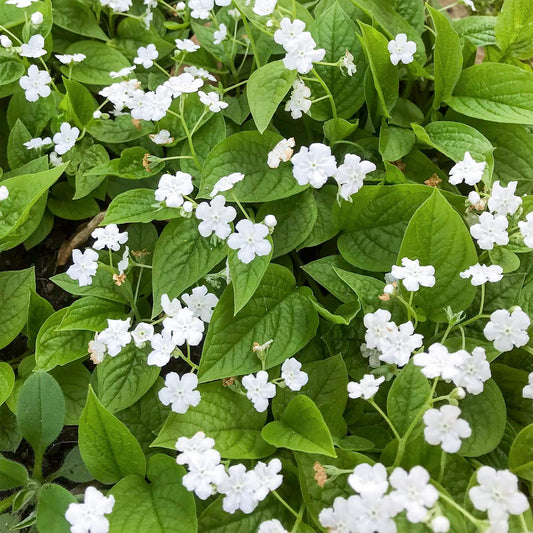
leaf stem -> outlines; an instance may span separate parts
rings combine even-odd
[[[301,520],[300,514],[291,507],[279,494],[276,490],[271,491],[271,492],[296,518]]]

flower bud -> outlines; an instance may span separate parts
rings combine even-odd
[[[31,23],[34,25],[38,25],[42,24],[43,20],[43,15],[41,12],[37,11],[31,15]]]
[[[275,216],[273,215],[267,215],[264,220],[264,224],[268,227],[272,229],[273,228],[277,225],[277,220]]]
[[[433,532],[434,533],[447,533],[450,528],[450,522],[446,517],[442,516],[436,516],[431,522],[430,526]]]
[[[465,390],[461,387],[455,387],[450,394],[450,399],[457,400],[461,400],[465,398],[466,394]]]
[[[12,46],[12,42],[10,38],[8,36],[4,35],[0,35],[0,45],[5,48],[9,48]]]

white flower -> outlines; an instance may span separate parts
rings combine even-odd
[[[164,145],[171,144],[174,140],[174,139],[170,134],[168,130],[164,129],[162,129],[156,134],[149,134],[149,138],[156,144],[160,145]]]
[[[224,176],[217,181],[213,187],[210,196],[212,198],[219,193],[227,191],[232,189],[235,184],[243,180],[245,176],[244,174],[236,172],[226,176]]]
[[[313,68],[313,62],[322,61],[326,53],[325,49],[315,49],[316,43],[309,32],[303,32],[297,37],[287,42],[284,46],[287,53],[283,60],[284,66],[289,70],[297,70],[299,74],[308,74]]]
[[[487,511],[490,521],[505,519],[509,514],[514,515],[518,515],[529,509],[529,505],[526,496],[518,490],[518,478],[514,474],[507,470],[496,470],[489,466],[482,466],[477,473],[477,480],[479,485],[472,487],[469,491],[469,496],[475,508],[480,511]]]
[[[387,310],[379,309],[372,313],[367,313],[364,317],[364,325],[366,329],[365,337],[366,347],[369,349],[380,348],[384,346],[389,335],[396,327],[395,323],[391,321],[391,313]]]
[[[5,4],[10,5],[14,5],[18,8],[25,8],[30,6],[30,5],[34,2],[38,0],[6,0]]]
[[[400,62],[407,64],[413,62],[417,47],[416,43],[413,41],[408,41],[406,34],[402,33],[396,35],[395,39],[390,41],[387,46],[390,56],[390,60],[393,65],[396,65]]]
[[[179,312],[182,308],[181,302],[176,298],[174,298],[171,301],[166,293],[161,296],[161,306],[166,315],[173,317]]]
[[[112,512],[115,502],[114,496],[112,495],[106,497],[94,487],[90,486],[86,488],[84,496],[84,503],[70,503],[65,513],[65,518],[71,525],[70,531],[76,533],[107,533],[109,530],[109,521],[104,515]]]
[[[319,515],[319,523],[330,533],[351,533],[360,531],[359,526],[356,522],[356,518],[353,507],[356,496],[352,496],[347,499],[340,497],[336,497],[331,508],[327,508],[322,510]],[[394,529],[390,531],[393,533]],[[373,529],[368,531],[374,531]]]
[[[275,147],[269,152],[268,156],[267,163],[270,168],[278,168],[281,161],[288,162],[291,158],[293,153],[293,149],[295,145],[295,140],[293,137],[288,139],[283,139],[277,143]]]
[[[342,58],[342,66],[346,69],[348,76],[352,76],[356,73],[357,69],[357,68],[354,62],[354,57],[347,49],[345,54]]]
[[[52,144],[52,139],[49,137],[42,138],[40,137],[36,137],[38,138],[29,139],[31,140],[24,143],[23,144],[28,150],[31,149],[39,149],[47,145]]]
[[[463,3],[469,7],[474,11],[476,11],[476,8],[474,3],[473,0],[462,0]]]
[[[522,388],[522,397],[525,398],[529,399],[533,399],[533,372],[530,372],[528,376],[528,384]]]
[[[410,322],[406,322],[398,327],[394,327],[388,334],[380,348],[382,352],[379,359],[390,364],[394,364],[401,367],[407,364],[412,352],[422,346],[423,342],[423,335],[414,333],[414,325]]]
[[[173,340],[171,331],[168,329],[164,329],[161,333],[154,334],[150,340],[152,349],[148,356],[147,361],[148,365],[163,367],[169,362],[173,352],[176,348],[176,342]]]
[[[126,67],[118,71],[112,71],[109,73],[110,77],[114,79],[128,76],[136,69],[136,65],[132,65],[134,66]]]
[[[198,93],[200,100],[204,105],[208,106],[209,110],[215,113],[220,111],[228,107],[228,103],[221,100],[219,94],[213,91],[206,93],[202,91],[198,91]]]
[[[75,54],[66,54],[62,55],[60,54],[56,54],[55,57],[63,64],[69,65],[69,64],[73,63],[77,63],[81,62],[86,59],[86,55],[81,53],[77,53]]]
[[[474,185],[481,181],[486,166],[486,162],[476,162],[472,157],[469,151],[465,151],[463,160],[455,164],[449,172],[449,184],[457,185],[463,182],[469,185]]]
[[[491,195],[488,201],[488,209],[498,215],[513,215],[518,209],[522,203],[522,198],[518,196],[515,196],[516,189],[518,182],[516,181],[510,181],[506,187],[502,187],[499,181],[495,181],[492,188]]]
[[[284,48],[291,42],[298,37],[304,32],[305,28],[305,24],[302,20],[296,19],[292,23],[289,18],[285,17],[280,21],[280,28],[274,34],[274,41],[278,44],[282,45]]]
[[[185,73],[190,73],[193,77],[198,78],[205,79],[211,81],[216,81],[216,80],[215,76],[214,76],[205,69],[194,66],[185,66],[183,70],[184,70]]]
[[[473,286],[477,286],[485,284],[487,282],[499,282],[503,277],[503,268],[497,265],[487,265],[475,264],[464,271],[460,273],[460,277],[464,279],[472,278],[471,282]]]
[[[457,375],[453,378],[454,384],[459,387],[462,387],[472,394],[477,395],[481,393],[484,387],[483,383],[491,377],[491,371],[489,362],[487,360],[485,350],[481,347],[475,347],[471,354],[462,349],[454,354],[457,358],[456,364],[458,371]]]
[[[117,269],[119,270],[119,274],[122,275],[128,267],[129,265],[129,248],[130,247],[126,246],[123,253],[122,258],[117,264]]]
[[[369,401],[378,391],[380,385],[386,380],[383,376],[376,378],[371,374],[367,374],[358,382],[349,382],[347,388],[348,392],[348,396],[352,399],[362,398]]]
[[[175,43],[178,50],[185,51],[191,53],[196,51],[200,49],[200,46],[195,43],[190,39],[175,39]]]
[[[209,11],[213,9],[214,5],[214,0],[189,0],[188,5],[190,9],[190,16],[193,18],[205,19],[209,18]]]
[[[144,322],[140,322],[132,332],[132,337],[135,344],[137,348],[143,348],[146,342],[150,342],[153,337],[154,333],[154,329],[153,325]]]
[[[288,388],[293,391],[299,391],[308,381],[308,374],[301,370],[302,364],[294,358],[287,358],[281,366],[281,376]]]
[[[137,51],[137,57],[134,58],[134,63],[138,65],[142,65],[146,69],[151,68],[154,62],[158,57],[158,52],[155,44],[150,43],[145,47],[139,47]]]
[[[63,122],[60,126],[60,131],[53,135],[53,141],[55,144],[55,152],[60,155],[67,153],[71,148],[73,148],[80,133],[80,130],[76,127],[72,127],[68,122]]]
[[[445,452],[450,453],[455,453],[461,448],[461,439],[470,437],[472,432],[468,422],[463,419],[459,418],[461,411],[459,407],[451,405],[445,405],[438,409],[430,409],[425,412],[423,416],[423,420],[425,425],[424,432],[425,440],[432,445],[440,445]]]
[[[91,236],[96,239],[96,240],[93,246],[96,250],[100,250],[106,248],[113,251],[118,251],[121,245],[126,243],[128,239],[128,232],[120,232],[118,226],[115,224],[109,224],[102,228],[97,228],[92,232]]]
[[[293,119],[298,119],[302,117],[302,113],[308,113],[312,103],[309,98],[311,95],[311,91],[302,80],[296,79],[293,83],[293,89],[289,100],[287,101],[284,110],[290,112]]]
[[[501,352],[513,350],[513,346],[518,347],[526,345],[529,340],[527,330],[530,325],[530,320],[527,314],[517,307],[512,312],[502,309],[494,311],[490,316],[490,320],[484,328],[483,333],[487,339],[494,342],[494,347]]]
[[[1,186],[0,187],[0,201],[2,201],[6,200],[9,196],[9,192],[8,188],[4,185],[3,185]]]
[[[277,220],[275,216],[273,215],[266,215],[263,221],[263,222],[267,227],[271,229],[275,228],[277,224]]]
[[[387,472],[383,464],[379,463],[372,465],[365,463],[361,463],[355,467],[353,471],[348,478],[348,482],[353,490],[361,494],[372,493],[380,496],[385,494],[389,488],[389,484],[387,478]]]
[[[176,208],[182,206],[184,202],[183,195],[189,195],[194,189],[192,182],[192,177],[190,174],[179,171],[175,175],[167,174],[163,174],[159,180],[158,187],[155,192],[155,198],[159,201],[165,201],[167,206]]]
[[[78,280],[79,286],[87,286],[92,284],[92,278],[96,273],[98,266],[97,262],[98,260],[98,253],[89,248],[82,252],[78,249],[73,250],[72,254],[73,264],[67,269],[66,273],[72,280]]]
[[[254,13],[260,16],[267,16],[271,15],[274,11],[278,0],[255,0],[253,10]]]
[[[526,217],[526,221],[519,221],[518,224],[521,233],[524,238],[524,244],[528,247],[533,249],[533,212],[529,212]]]
[[[128,11],[132,4],[132,0],[100,0],[102,5],[110,7],[113,11],[118,12],[124,12]]]
[[[247,392],[247,397],[253,404],[255,409],[259,412],[263,412],[268,408],[269,400],[275,396],[276,392],[276,386],[272,383],[268,382],[269,377],[267,371],[259,371],[256,376],[250,374],[243,377],[241,381]]]
[[[35,102],[41,97],[47,97],[51,94],[51,90],[48,84],[52,81],[49,73],[45,70],[39,70],[36,65],[30,65],[27,72],[27,75],[20,78],[19,83],[20,87],[25,91],[25,99],[30,102]]]
[[[442,515],[434,517],[430,524],[430,527],[433,533],[448,533],[450,526],[450,521],[445,516]]]
[[[224,467],[220,462],[220,453],[213,449],[209,449],[201,453],[195,453],[190,456],[188,463],[189,472],[182,477],[182,483],[187,490],[195,493],[200,499],[205,500],[215,492],[213,485],[221,483],[226,477]]]
[[[62,158],[54,151],[52,151],[49,155],[49,160],[51,165],[55,167],[59,166],[64,163],[63,162]]]
[[[124,320],[117,320],[107,319],[108,327],[98,334],[98,340],[106,345],[108,353],[111,357],[118,355],[123,348],[131,342],[131,333],[129,332],[131,317]]]
[[[42,13],[38,11],[37,11],[33,13],[30,18],[32,24],[37,26],[38,25],[42,24],[44,18]]]
[[[428,515],[428,509],[432,508],[438,500],[439,496],[438,490],[429,483],[430,477],[426,469],[417,465],[407,472],[402,468],[398,467],[394,469],[389,478],[390,484],[395,490],[391,492],[390,496],[396,504],[407,512],[407,518],[409,522],[414,523],[425,521]]]
[[[477,191],[473,190],[468,193],[468,200],[472,207],[476,208],[480,203],[481,201],[481,197]]]
[[[247,514],[251,513],[257,506],[259,501],[256,496],[256,492],[259,487],[259,482],[254,470],[247,471],[243,464],[238,464],[229,467],[228,472],[223,481],[217,484],[217,491],[225,495],[222,504],[223,510],[231,514],[239,510]]]
[[[8,49],[12,47],[12,40],[6,35],[0,35],[0,46],[1,46]]]
[[[354,154],[345,154],[344,163],[339,166],[334,174],[334,178],[340,187],[339,194],[344,200],[349,201],[351,196],[359,191],[363,186],[363,182],[367,174],[376,170],[376,165],[372,162],[363,160],[358,156]]]
[[[394,533],[396,530],[395,522],[391,519],[398,514],[400,510],[392,498],[388,495],[383,496],[372,492],[366,492],[359,496],[353,496],[349,498],[352,516],[357,517],[356,527],[352,530],[339,530],[339,533],[348,531],[361,532],[373,532]]]
[[[31,36],[27,43],[21,45],[19,54],[24,57],[35,58],[39,58],[47,53],[43,46],[45,41],[43,36],[39,34]]]
[[[191,458],[197,455],[201,455],[207,451],[213,449],[215,445],[215,441],[211,438],[206,436],[204,432],[200,431],[190,438],[184,437],[178,438],[175,446],[178,452],[181,452],[177,455],[176,462],[182,465],[189,464]]]
[[[237,215],[236,210],[231,206],[226,206],[224,196],[218,195],[212,199],[210,203],[204,202],[200,203],[197,208],[195,214],[196,218],[201,221],[198,227],[200,235],[204,237],[208,237],[214,233],[218,238],[225,239],[231,234],[231,227],[229,223],[233,221]]]
[[[165,378],[165,386],[158,392],[158,396],[162,404],[167,406],[171,404],[171,410],[176,413],[182,414],[186,412],[190,406],[195,407],[198,405],[201,399],[200,392],[196,390],[198,384],[198,380],[196,375],[192,373],[187,373],[180,377],[176,372],[170,372]]]
[[[191,294],[183,294],[181,298],[188,308],[193,312],[194,316],[199,318],[207,324],[211,319],[214,307],[218,304],[218,299],[216,295],[208,292],[206,285],[202,285],[192,289]]]
[[[421,266],[418,259],[412,260],[405,257],[401,260],[402,267],[394,265],[391,272],[394,277],[399,280],[403,280],[403,284],[406,289],[411,292],[419,290],[420,286],[427,287],[433,287],[435,284],[435,271],[434,267],[430,265],[426,266]]]
[[[214,41],[212,42],[216,45],[217,45],[221,44],[227,37],[227,28],[225,24],[221,23],[215,31],[213,35]]]
[[[327,179],[335,174],[337,169],[335,158],[331,153],[330,147],[320,143],[314,143],[307,147],[303,146],[298,153],[293,156],[291,160],[293,167],[293,174],[298,184],[303,185],[309,184],[315,188],[321,188],[327,181]]]
[[[421,367],[421,372],[428,378],[433,379],[439,377],[447,381],[454,379],[458,373],[458,369],[459,357],[454,354],[450,354],[446,347],[439,343],[434,343],[429,348],[427,353],[423,352],[415,354],[413,359],[414,365]]]
[[[133,94],[125,103],[130,109],[132,118],[149,121],[158,121],[165,117],[168,110],[172,103],[172,91],[164,83],[154,91],[149,91],[145,93],[141,90],[135,90]]]
[[[185,308],[177,311],[173,317],[165,319],[163,323],[164,327],[172,331],[172,340],[179,346],[187,343],[191,346],[197,346],[202,341],[204,329],[204,324],[200,319],[195,317],[192,310]]]
[[[279,473],[282,468],[281,460],[274,458],[267,464],[259,461],[254,468],[254,472],[257,478],[258,483],[255,495],[260,502],[266,498],[270,491],[276,490],[281,484],[283,480],[283,476]]]
[[[237,256],[242,263],[249,264],[256,256],[265,256],[270,254],[272,248],[271,244],[266,238],[269,233],[269,229],[266,225],[259,223],[254,223],[246,219],[238,222],[235,227],[236,232],[230,235],[227,241],[229,248],[234,250],[238,250]]]
[[[275,519],[271,519],[263,522],[260,524],[257,533],[289,533],[283,526],[279,520]]]
[[[470,233],[477,241],[478,246],[482,249],[487,250],[493,250],[494,244],[503,245],[509,244],[509,236],[507,232],[508,222],[507,217],[500,215],[493,215],[487,212],[483,212],[479,217],[479,223],[475,224],[470,227]]]
[[[104,360],[106,352],[106,345],[98,339],[98,334],[96,334],[93,340],[89,341],[88,346],[88,353],[89,351],[91,361],[95,364],[99,364]]]
[[[177,76],[171,76],[163,85],[171,91],[173,98],[177,98],[183,94],[195,93],[197,90],[205,84],[201,78],[196,78],[190,73],[185,72]]]

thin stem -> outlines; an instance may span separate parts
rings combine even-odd
[[[135,305],[136,305],[138,298],[141,281],[144,270],[141,268],[139,271],[138,276],[135,293],[134,297],[134,301]]]
[[[34,450],[35,452],[34,464],[33,473],[33,477],[40,483],[42,480],[42,470],[43,456],[43,452],[40,450]]]
[[[293,509],[279,494],[275,489],[272,493],[290,512],[294,515],[297,519],[300,518],[300,514]]]
[[[447,453],[444,451],[441,452],[440,467],[439,472],[438,483],[441,484],[445,469],[447,460]]]
[[[254,60],[258,69],[261,68],[260,60],[259,59],[256,44],[251,33],[251,30],[247,20],[244,14],[238,6],[237,7],[237,8],[241,14],[241,18],[245,27],[252,49],[254,56]]]
[[[439,497],[458,510],[462,514],[471,522],[478,528],[478,532],[481,528],[481,521],[476,518],[461,506],[457,504],[454,500],[447,495],[440,491],[439,492]]]
[[[306,505],[302,504],[299,511],[298,515],[292,529],[291,528],[291,533],[296,533],[302,520],[304,511],[305,510],[305,506]]]
[[[248,214],[240,202],[237,198],[235,194],[232,192],[233,199],[238,206],[241,211],[245,217],[249,220],[253,222],[253,221]]]
[[[337,119],[337,111],[335,101],[333,96],[328,86],[327,85],[318,73],[315,68],[314,69],[313,67],[312,72],[321,85],[324,90],[328,96],[330,100],[331,107],[333,116],[333,118]]]
[[[398,441],[401,441],[402,439],[395,427],[384,411],[377,405],[373,399],[369,399],[371,400],[368,400],[369,404],[373,406],[387,423],[391,429],[395,437]]]
[[[109,263],[112,268],[114,267],[113,263],[112,250],[110,249],[108,249],[109,259]]]
[[[169,78],[170,76],[169,72],[156,62],[152,63],[160,70],[165,73]]]

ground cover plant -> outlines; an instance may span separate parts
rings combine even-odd
[[[417,0],[192,0],[176,3],[157,0],[0,0],[0,531],[20,530],[47,533],[223,532],[258,533],[527,532],[533,530],[529,501],[533,479],[533,347],[530,338],[533,303],[533,5],[530,0],[464,1],[453,7]]]

